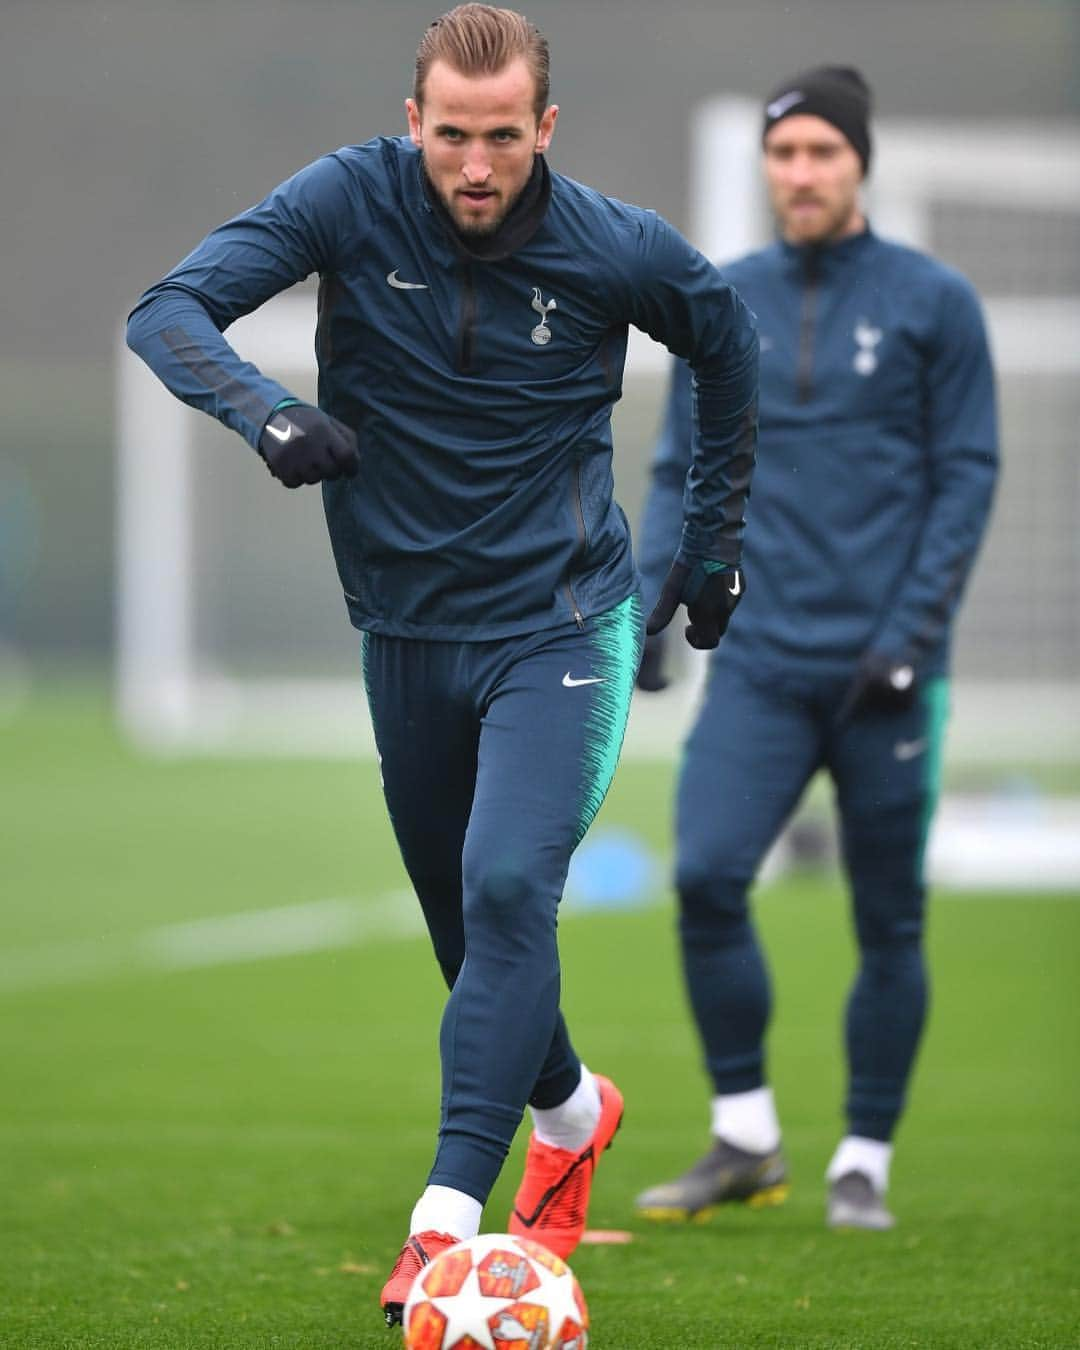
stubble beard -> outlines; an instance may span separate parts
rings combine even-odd
[[[485,220],[463,219],[459,212],[458,201],[454,193],[446,194],[436,183],[426,161],[426,157],[421,153],[425,176],[453,223],[456,230],[462,237],[476,239],[489,237],[497,232],[523,191],[525,184],[520,187],[509,197],[502,196],[501,208],[490,218]]]
[[[811,233],[807,233],[796,226],[789,231],[783,216],[780,216],[781,232],[797,243],[814,246],[832,243],[846,234],[852,221],[857,213],[857,206],[853,203],[846,203],[831,209],[825,204],[819,204],[815,199],[815,204],[823,205],[824,215],[819,226]]]

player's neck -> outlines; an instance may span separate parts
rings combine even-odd
[[[459,253],[465,257],[487,262],[496,261],[509,256],[524,246],[535,233],[546,214],[551,194],[551,178],[544,156],[536,154],[530,177],[499,227],[489,235],[473,236],[464,235],[456,227],[450,214],[425,173],[425,190],[437,217],[451,236]]]
[[[867,218],[861,208],[856,207],[840,226],[826,234],[812,238],[801,237],[783,231],[782,236],[785,242],[795,249],[811,251],[826,250],[854,237],[865,233],[868,228]]]

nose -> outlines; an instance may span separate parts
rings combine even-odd
[[[810,185],[814,179],[814,163],[811,155],[799,153],[795,155],[789,163],[789,177],[793,186],[802,187]]]
[[[463,175],[468,183],[472,186],[480,186],[489,178],[491,171],[490,159],[483,144],[473,143],[466,148],[462,168]]]

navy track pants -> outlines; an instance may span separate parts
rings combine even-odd
[[[499,641],[452,643],[364,635],[364,672],[390,818],[450,993],[441,1025],[442,1095],[438,1150],[428,1183],[453,1187],[485,1202],[528,1102],[543,1109],[563,1102],[579,1083],[580,1064],[559,1009],[560,973],[556,936],[557,914],[570,859],[608,791],[621,747],[643,638],[640,600],[635,594],[604,615],[541,633]]]
[[[911,710],[897,714],[870,714],[836,725],[847,679],[798,677],[768,680],[730,661],[714,660],[697,722],[689,737],[678,789],[676,885],[680,904],[680,934],[689,998],[704,1047],[707,1068],[717,1093],[739,1093],[764,1084],[764,1038],[771,1011],[771,987],[764,956],[750,917],[747,892],[762,861],[816,770],[826,768],[834,781],[844,862],[851,887],[860,964],[846,1009],[847,1113],[849,1133],[889,1140],[900,1115],[925,1016],[928,988],[922,941],[925,892],[922,863],[926,836],[937,795],[942,735],[947,706],[947,681],[928,680]]]

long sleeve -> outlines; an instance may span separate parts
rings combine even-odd
[[[282,184],[261,203],[214,230],[164,278],[144,294],[128,318],[127,342],[178,398],[218,419],[256,447],[270,411],[290,392],[241,358],[221,334],[228,325],[311,273],[331,270],[336,249],[335,224],[343,215],[347,186],[344,170],[334,156],[326,156]]]
[[[695,431],[688,444],[689,464],[682,490],[683,525],[675,556],[689,565],[702,561],[738,564],[745,525],[745,507],[755,460],[757,439],[758,349],[755,318],[719,271],[660,218],[648,213],[644,232],[643,259],[630,292],[630,321],[685,359],[693,376],[691,422]]]
[[[927,355],[925,379],[925,441],[930,480],[930,500],[924,524],[910,566],[872,646],[886,655],[916,660],[939,643],[959,601],[989,518],[998,467],[998,453],[994,378],[983,319],[975,293],[964,279],[956,275],[941,291],[937,337]]]
[[[643,509],[637,559],[642,577],[646,612],[652,608],[681,540],[683,520],[683,495],[691,459],[692,429],[692,393],[690,369],[683,360],[672,362],[664,417],[652,460],[650,483]]]

